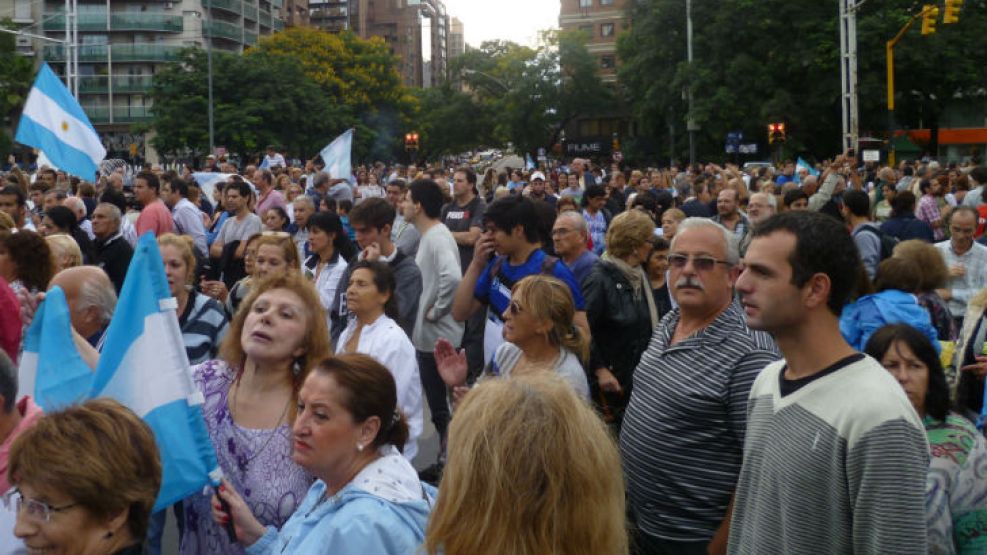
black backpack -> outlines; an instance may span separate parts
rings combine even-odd
[[[892,256],[894,248],[899,242],[898,238],[882,231],[875,226],[869,225],[864,225],[854,234],[866,231],[876,234],[880,241],[880,262]]]

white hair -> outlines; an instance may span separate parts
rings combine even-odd
[[[577,231],[586,234],[590,233],[586,220],[579,212],[571,211],[564,211],[557,216],[557,220],[565,218],[575,225]]]
[[[98,209],[101,208],[107,211],[110,219],[118,224],[121,223],[122,215],[120,208],[112,203],[104,202],[98,204],[96,208]]]
[[[314,210],[315,206],[314,202],[310,196],[306,195],[300,195],[293,200],[293,204],[297,204],[300,203],[308,205],[308,207]]]
[[[676,243],[682,236],[684,232],[690,229],[709,228],[719,231],[723,236],[727,262],[735,266],[739,261],[739,242],[735,234],[722,225],[708,218],[696,217],[689,217],[682,221],[679,225],[671,244],[671,249],[674,250]]]
[[[767,202],[773,210],[777,210],[777,201],[776,197],[772,194],[760,191],[750,195],[748,202],[755,196],[764,196]]]
[[[79,294],[77,304],[77,310],[80,311],[93,307],[99,309],[99,315],[101,323],[106,323],[110,321],[115,311],[115,307],[117,302],[117,296],[113,285],[104,272],[102,277],[94,279],[86,278],[80,285]]]

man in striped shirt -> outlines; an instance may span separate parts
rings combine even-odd
[[[759,223],[744,259],[745,269],[736,282],[750,328],[772,332],[785,358],[765,367],[751,389],[743,464],[737,488],[729,540],[730,554],[927,554],[925,495],[928,447],[922,422],[895,379],[878,362],[852,349],[839,333],[839,314],[854,290],[861,263],[852,238],[840,223],[824,214],[786,212]]]
[[[678,307],[663,318],[633,375],[634,385],[619,440],[627,479],[629,501],[637,527],[638,552],[647,555],[724,553],[726,546],[729,509],[741,464],[748,393],[757,374],[764,366],[780,357],[769,335],[747,329],[741,307],[734,300],[733,283],[738,272],[738,238],[723,226],[705,218],[688,218],[680,225],[671,246],[669,285]]]

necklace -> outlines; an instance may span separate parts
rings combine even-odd
[[[236,457],[237,464],[241,472],[241,475],[245,476],[247,472],[249,464],[265,451],[275,436],[279,435],[279,429],[287,414],[292,399],[290,395],[285,405],[279,418],[272,429],[267,434],[267,436],[260,448],[252,451],[249,455],[244,454]],[[233,387],[232,402],[230,405],[230,418],[234,435],[238,436],[236,443],[242,447],[246,447],[250,442],[250,438],[245,433],[241,432],[235,418],[240,379],[236,379]]]

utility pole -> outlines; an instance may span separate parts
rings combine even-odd
[[[692,0],[686,0],[687,52],[687,59],[690,71],[690,83],[688,84],[687,95],[688,104],[687,127],[689,139],[689,153],[690,165],[694,165],[696,161],[695,133],[700,129],[694,117],[693,92],[691,72],[693,61],[693,34],[692,11]]]
[[[857,50],[856,11],[863,2],[857,3],[853,0],[838,0],[840,12],[841,68],[841,80],[842,92],[841,97],[842,119],[842,147],[844,151],[857,148],[857,144],[859,136],[859,113],[857,89]]]
[[[208,124],[209,146],[209,154],[213,154],[215,150],[214,123],[213,75],[212,58],[212,34],[211,29],[212,21],[210,0],[206,0],[205,4],[206,18],[207,66],[207,88],[208,102],[207,112]]]

